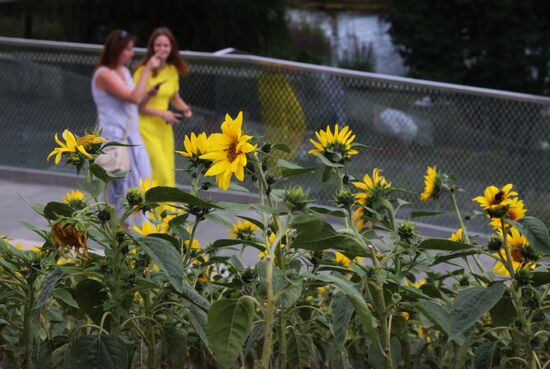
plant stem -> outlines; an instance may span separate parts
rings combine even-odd
[[[278,369],[286,369],[287,357],[287,352],[286,329],[286,318],[284,309],[281,309],[279,313],[279,328],[279,364]]]
[[[26,369],[31,367],[32,349],[33,344],[32,333],[32,326],[31,322],[32,320],[31,316],[33,308],[34,302],[34,290],[31,282],[28,282],[29,288],[27,296],[27,300],[24,307],[24,320],[23,327],[22,344],[24,348],[23,358],[21,362],[21,369]]]
[[[273,268],[274,256],[270,252],[266,257],[266,291],[267,295],[265,319],[265,329],[263,347],[261,362],[261,367],[264,369],[269,369],[270,365],[270,360],[272,348],[272,341],[274,317],[273,275]]]

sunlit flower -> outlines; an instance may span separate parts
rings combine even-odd
[[[459,228],[456,233],[452,233],[452,234],[449,238],[449,240],[457,242],[463,242],[463,228]]]
[[[524,201],[517,198],[513,198],[508,200],[507,199],[506,207],[506,211],[504,214],[502,219],[504,220],[505,226],[509,227],[509,223],[505,221],[508,219],[514,221],[518,220],[524,217],[527,211],[524,207]],[[490,225],[497,230],[501,228],[501,222],[499,218],[491,219]],[[489,215],[486,216],[490,217]]]
[[[83,224],[73,219],[61,218],[52,224],[51,229],[51,236],[53,241],[60,246],[61,255],[65,252],[65,249],[74,249],[77,255],[86,258],[88,257],[87,234],[86,228]]]
[[[82,209],[85,207],[84,198],[84,193],[78,190],[72,190],[68,192],[67,193],[63,198],[64,202],[74,209]]]
[[[364,206],[368,206],[381,197],[387,197],[391,189],[391,183],[386,181],[385,177],[381,175],[381,169],[374,167],[371,178],[368,173],[364,175],[363,182],[356,181],[352,183],[354,186],[364,191],[354,195],[359,206],[354,213],[352,217],[359,229],[363,228],[365,224],[365,220],[363,216],[365,214],[365,210]]]
[[[65,143],[61,142],[58,138],[57,133],[55,135],[55,140],[60,147],[55,148],[48,156],[48,160],[55,155],[55,164],[59,164],[61,160],[63,154],[68,153],[68,154],[80,152],[81,154],[90,159],[92,158],[92,155],[87,152],[83,146],[78,144],[77,140],[74,134],[67,129],[63,131],[62,137],[65,141]]]
[[[342,266],[350,270],[352,269],[351,265],[349,265],[353,262],[354,262],[358,264],[362,264],[363,262],[363,258],[359,257],[352,259],[349,258],[344,254],[338,251],[336,251],[335,256],[335,261]]]
[[[487,213],[491,218],[499,218],[505,215],[507,210],[507,206],[510,202],[512,198],[518,196],[517,192],[512,191],[513,184],[508,184],[500,189],[495,186],[491,186],[487,187],[484,191],[484,195],[475,197],[473,200],[479,203],[480,205]]]
[[[334,128],[334,135],[331,131],[331,127],[327,125],[326,130],[321,130],[314,132],[319,142],[310,139],[310,142],[314,145],[315,149],[308,151],[309,154],[321,154],[326,158],[332,162],[339,163],[349,159],[353,155],[358,154],[358,151],[352,148],[351,146],[356,136],[351,134],[352,132],[347,125],[339,132],[339,126],[337,123]]]
[[[229,232],[231,237],[241,240],[248,240],[252,239],[255,231],[259,230],[259,227],[253,223],[247,220],[242,220],[244,221],[237,220],[232,229],[227,229]]]
[[[185,157],[192,159],[198,159],[202,155],[207,154],[208,136],[204,132],[196,136],[194,132],[189,136],[185,135],[183,143],[184,145],[185,151],[175,151]]]
[[[142,193],[143,194],[144,194],[150,189],[158,186],[158,181],[156,180],[154,180],[149,177],[148,177],[144,179],[140,179],[140,185],[139,187]]]
[[[159,233],[159,231],[158,227],[151,222],[149,221],[143,221],[140,228],[136,225],[133,226],[133,230],[137,232],[139,234],[143,236],[147,236],[154,233]]]
[[[516,270],[520,269],[524,264],[530,264],[529,267],[534,268],[534,264],[528,263],[528,259],[523,255],[525,255],[524,251],[528,245],[527,239],[515,228],[512,227],[508,229],[507,241],[510,249],[510,254],[513,268]],[[509,276],[509,273],[503,262],[497,261],[493,268],[493,272],[500,275],[504,275]],[[501,248],[499,252],[500,257],[506,259],[505,249]],[[502,238],[501,230],[499,233]]]
[[[213,163],[205,174],[205,176],[216,176],[216,181],[219,188],[227,191],[233,174],[240,181],[244,181],[244,169],[247,163],[247,159],[246,154],[253,152],[257,147],[248,142],[254,137],[242,134],[242,112],[240,112],[234,121],[227,113],[224,121],[221,126],[222,133],[214,133],[208,138],[207,153],[199,158],[213,161]]]
[[[82,137],[77,139],[77,145],[78,145],[82,146],[85,150],[89,151],[90,150],[95,151],[95,149],[100,147],[101,144],[107,141],[106,139],[95,134],[91,133],[92,134],[86,134]]]
[[[437,199],[439,196],[441,188],[441,181],[436,166],[432,167],[428,166],[426,174],[424,178],[424,191],[420,197],[422,201],[427,201],[432,198]]]
[[[269,246],[272,246],[273,245],[276,238],[276,234],[273,232],[269,234],[268,238],[268,242]],[[263,251],[258,254],[258,258],[261,259],[265,258],[267,255],[267,249],[263,249],[265,250]],[[286,248],[285,247],[285,244],[283,243],[279,243],[279,247],[282,249]]]

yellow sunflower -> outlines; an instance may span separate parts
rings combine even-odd
[[[185,157],[192,159],[198,159],[202,155],[207,154],[208,136],[204,132],[196,136],[193,132],[190,136],[185,135],[183,143],[184,145],[185,151],[175,151]]]
[[[271,246],[272,246],[275,240],[276,236],[274,232],[273,232],[269,234],[268,240],[268,244]],[[264,251],[259,253],[258,256],[259,259],[263,259],[267,255],[266,251],[268,251],[264,249]],[[281,243],[279,243],[281,249],[283,249],[285,248],[285,244]]]
[[[524,201],[517,198],[513,198],[508,200],[507,199],[506,207],[507,207],[505,215],[503,216],[505,227],[510,225],[506,222],[506,218],[514,221],[518,220],[524,217],[527,211],[524,207]],[[501,229],[501,222],[499,218],[496,218],[491,220],[490,224],[494,229],[499,230]],[[490,217],[489,215],[486,216]]]
[[[204,176],[216,176],[216,181],[219,188],[227,191],[233,174],[240,181],[244,181],[244,169],[247,163],[247,159],[246,154],[250,153],[256,150],[256,146],[248,142],[254,137],[242,134],[242,112],[240,112],[234,121],[227,113],[224,121],[221,126],[222,133],[214,133],[208,139],[207,152],[198,158],[213,161],[213,163]]]
[[[146,236],[155,233],[159,233],[159,229],[156,225],[149,221],[143,221],[140,228],[136,225],[133,226],[133,230],[137,232],[139,234],[143,236]]]
[[[232,229],[227,229],[229,232],[231,237],[241,240],[247,240],[251,239],[255,231],[259,230],[259,227],[253,223],[247,220],[242,221],[237,220]]]
[[[366,206],[368,201],[374,199],[379,196],[385,196],[387,192],[391,189],[391,183],[386,180],[384,176],[381,175],[381,169],[377,168],[373,168],[372,177],[367,174],[364,175],[363,182],[356,181],[352,183],[354,186],[365,191],[360,193],[355,194],[356,201],[360,206],[355,211],[352,217],[359,229],[363,228],[365,224],[365,220],[363,218],[365,211],[364,206]]]
[[[432,198],[438,199],[441,188],[441,183],[438,172],[436,166],[432,167],[428,166],[426,174],[424,178],[424,192],[420,195],[421,201],[427,201]]]
[[[351,263],[354,262],[358,264],[362,264],[363,263],[363,259],[362,257],[358,257],[354,259],[349,258],[344,254],[338,251],[336,251],[335,256],[335,261],[342,266],[350,270],[352,270]]]
[[[463,228],[459,228],[456,233],[453,233],[448,239],[452,241],[459,242],[463,242]]]
[[[513,228],[509,228],[508,233],[507,239],[510,250],[511,257],[514,270],[518,270],[525,262],[530,268],[534,268],[534,264],[528,262],[528,261],[524,256],[524,250],[528,245],[528,241],[517,229],[512,227]],[[497,274],[502,275],[509,276],[509,273],[505,266],[501,261],[497,261],[493,268],[493,272]],[[506,258],[505,252],[502,248],[499,252],[500,256],[504,259]],[[502,238],[502,232],[499,232],[501,236]]]
[[[351,146],[356,136],[351,134],[352,132],[347,125],[339,132],[339,126],[337,123],[334,128],[334,135],[332,132],[330,126],[327,125],[326,130],[321,130],[314,132],[319,142],[309,139],[315,148],[307,152],[313,155],[321,154],[334,163],[339,163],[350,158],[353,155],[358,154],[358,151],[352,148]]]
[[[62,137],[66,142],[64,143],[58,139],[57,132],[54,136],[55,140],[60,147],[54,148],[54,150],[48,155],[47,160],[48,160],[55,155],[55,163],[56,165],[60,163],[63,154],[68,153],[75,153],[79,152],[86,157],[90,159],[92,158],[92,155],[88,153],[82,145],[78,144],[77,139],[73,133],[67,129],[63,132]]]
[[[486,210],[491,217],[503,210],[512,198],[518,196],[518,192],[512,191],[513,186],[512,184],[508,184],[500,189],[492,185],[488,187],[484,190],[484,195],[475,197],[473,200],[479,203],[482,208]]]
[[[85,134],[84,136],[77,139],[77,145],[79,145],[83,147],[87,150],[95,145],[98,145],[103,143],[107,141],[105,138],[98,136],[97,135],[92,133],[93,134]]]

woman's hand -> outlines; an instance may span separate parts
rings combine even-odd
[[[190,107],[188,105],[187,108],[182,111],[183,113],[183,117],[187,119],[191,118],[192,116],[192,111]]]
[[[162,111],[161,118],[167,122],[167,123],[172,124],[178,123],[181,118],[182,118],[182,114],[171,112],[173,111],[165,110],[167,111]]]
[[[161,59],[157,55],[153,55],[148,61],[146,65],[147,68],[151,69],[155,69],[160,67],[161,63]]]

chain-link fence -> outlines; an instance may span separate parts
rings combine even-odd
[[[393,185],[408,190],[401,194],[415,209],[431,207],[417,200],[423,186],[423,176],[428,165],[434,165],[446,172],[455,175],[465,192],[459,199],[465,211],[477,209],[470,198],[481,193],[487,185],[514,183],[531,214],[550,221],[550,174],[550,98],[511,93],[348,71],[250,56],[183,53],[193,71],[181,84],[181,94],[194,108],[194,117],[176,127],[176,147],[181,150],[183,135],[192,131],[210,133],[217,130],[226,112],[234,115],[244,110],[246,127],[252,135],[265,135],[270,142],[285,142],[294,152],[284,158],[305,166],[319,165],[315,158],[307,154],[314,131],[335,123],[348,124],[357,136],[357,141],[380,150],[363,150],[351,164],[350,173],[359,178],[376,167],[382,168],[386,177]],[[90,89],[90,79],[100,50],[100,46],[45,42],[0,38],[0,144],[0,165],[54,171],[66,170],[45,160],[54,145],[53,135],[67,128],[78,133],[95,126],[96,115]],[[335,183],[321,183],[321,172],[300,177],[299,182],[309,189],[312,197],[330,204]],[[453,228],[456,224],[452,212],[433,221]],[[182,173],[178,172],[178,183],[188,182]],[[441,206],[444,211],[450,209],[450,204],[443,200]],[[177,167],[183,167],[184,162],[177,158]]]

